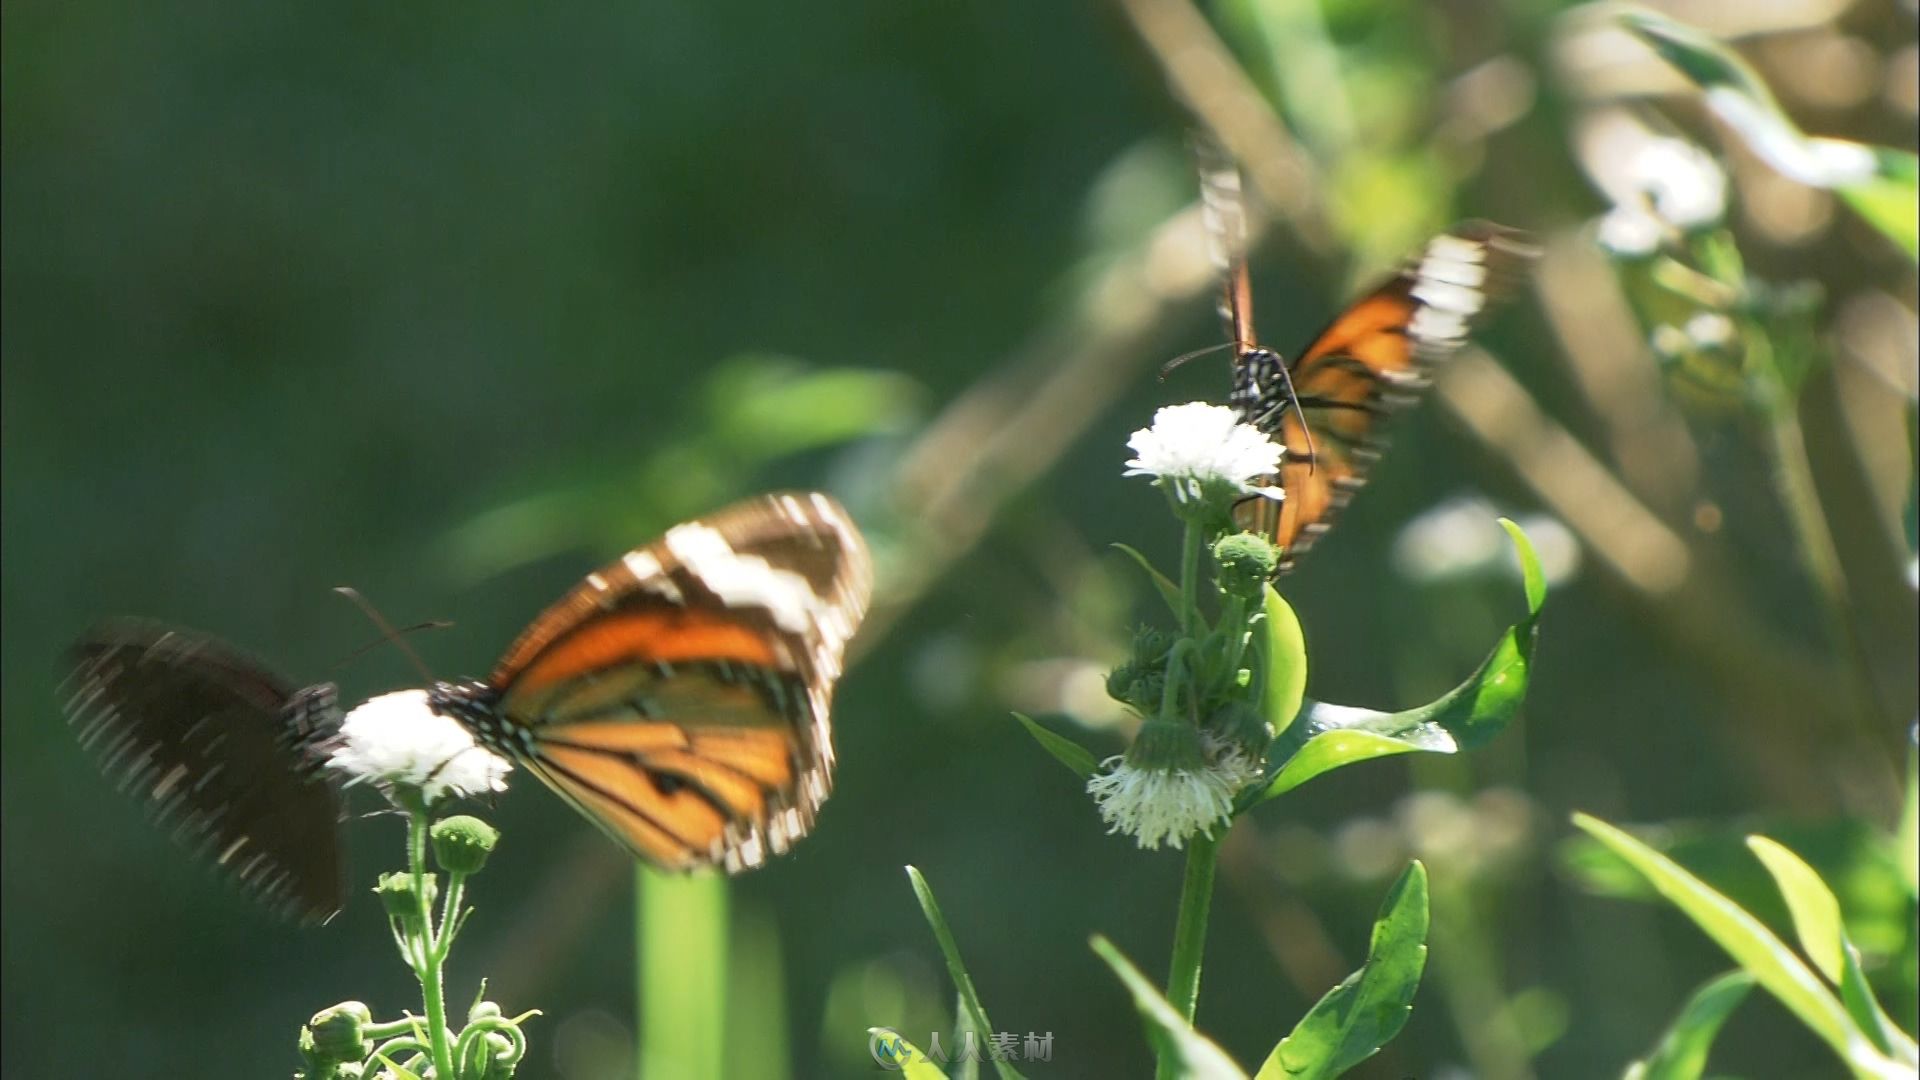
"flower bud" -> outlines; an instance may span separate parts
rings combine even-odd
[[[307,1063],[322,1071],[341,1063],[362,1061],[373,1050],[364,1030],[372,1019],[369,1007],[359,1001],[347,1001],[325,1009],[313,1015],[300,1034],[300,1052]]]
[[[473,874],[483,868],[499,837],[499,832],[483,820],[467,815],[458,815],[440,820],[431,827],[430,836],[436,862],[442,869],[454,874]]]
[[[1263,761],[1273,736],[1272,727],[1258,708],[1244,701],[1232,701],[1210,715],[1205,724],[1207,730],[1224,743],[1241,748],[1249,758],[1256,762]]]
[[[1278,564],[1279,552],[1266,537],[1249,531],[1224,536],[1213,547],[1213,557],[1218,568],[1218,582],[1223,590],[1232,595],[1251,599],[1260,597],[1266,584],[1271,578]]]
[[[1190,771],[1202,769],[1206,763],[1198,729],[1184,721],[1151,719],[1142,724],[1125,757],[1126,763],[1138,769],[1175,770]]]
[[[409,872],[382,873],[374,890],[390,917],[409,918],[417,917],[423,905],[430,907],[437,897],[437,876],[431,873],[423,875],[425,898],[416,898],[414,890],[414,878]]]

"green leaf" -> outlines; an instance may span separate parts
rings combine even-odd
[[[869,1028],[870,1042],[877,1059],[882,1056],[900,1067],[887,1071],[896,1071],[909,1080],[948,1080],[947,1075],[931,1058],[904,1037],[888,1028]]]
[[[1304,697],[1307,673],[1307,660],[1303,632],[1296,614],[1274,587],[1269,584],[1264,586],[1263,607],[1264,616],[1260,630],[1264,665],[1261,688],[1261,704],[1262,714],[1277,736],[1285,732],[1299,714]]]
[[[1736,970],[1717,977],[1699,988],[1689,999],[1650,1056],[1629,1066],[1624,1080],[1698,1080],[1704,1073],[1712,1045],[1726,1019],[1745,998],[1754,984],[1753,978],[1744,971]]]
[[[1879,1050],[1911,1064],[1920,1056],[1913,1043],[1884,1012],[1866,980],[1857,950],[1846,934],[1838,899],[1816,871],[1791,850],[1764,836],[1751,836],[1746,843],[1772,876],[1788,906],[1801,947],[1828,981],[1839,988],[1841,1001],[1857,1027],[1868,1036]]]
[[[1278,739],[1269,754],[1270,780],[1263,786],[1248,789],[1236,803],[1236,813],[1284,793],[1327,771],[1372,758],[1417,751],[1449,754],[1478,747],[1504,730],[1518,713],[1526,693],[1539,616],[1547,596],[1537,554],[1521,530],[1503,519],[1502,523],[1513,537],[1522,568],[1529,611],[1527,617],[1507,630],[1478,670],[1455,689],[1426,706],[1393,714],[1317,702]]]
[[[1214,1043],[1197,1033],[1115,946],[1102,936],[1096,935],[1091,939],[1091,947],[1115,972],[1128,990],[1145,1023],[1148,1038],[1160,1060],[1176,1063],[1175,1074],[1185,1080],[1246,1080],[1246,1074]]]
[[[942,952],[951,978],[959,995],[961,1006],[975,1032],[989,1032],[993,1030],[957,948],[957,944],[929,886],[917,868],[910,865],[905,868],[920,906]],[[1018,1080],[1020,1074],[1007,1062],[996,1060],[992,1063],[1001,1080]]]
[[[1179,586],[1156,569],[1146,557],[1137,550],[1123,543],[1114,543],[1112,546],[1130,557],[1148,576],[1177,620],[1181,617],[1184,603]]]
[[[1828,982],[1838,986],[1843,975],[1845,937],[1838,900],[1809,865],[1790,850],[1767,837],[1755,835],[1747,838],[1747,846],[1769,871],[1787,904],[1801,948]]]
[[[1041,747],[1083,780],[1091,778],[1099,772],[1098,760],[1081,745],[1064,736],[1047,729],[1034,720],[1018,712],[1013,712],[1014,716]]]
[[[1783,111],[1761,78],[1732,50],[1697,29],[1650,12],[1635,10],[1620,15],[1620,22],[1701,89],[1708,107],[1772,168],[1801,183],[1836,190],[1859,215],[1901,247],[1911,258],[1920,260],[1920,207],[1916,207],[1916,194],[1920,194],[1920,160],[1908,152],[1840,140],[1806,136]]]
[[[1426,938],[1429,926],[1428,882],[1424,865],[1414,860],[1389,891],[1374,925],[1368,958],[1363,967],[1326,994],[1273,1050],[1255,1080],[1316,1080],[1338,1076],[1375,1053],[1400,1032],[1410,1014],[1412,1001],[1420,985],[1427,954]]]
[[[1840,1056],[1858,1077],[1911,1076],[1909,1072],[1877,1050],[1815,973],[1757,919],[1665,857],[1623,831],[1597,819],[1576,812],[1573,822],[1635,867],[1654,887],[1736,960],[1760,984]]]

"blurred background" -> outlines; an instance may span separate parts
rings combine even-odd
[[[1243,160],[1264,215],[1252,265],[1263,337],[1291,353],[1362,283],[1457,217],[1485,216],[1539,233],[1547,249],[1534,281],[1443,377],[1334,534],[1283,584],[1307,631],[1311,698],[1388,709],[1423,703],[1464,676],[1524,605],[1492,518],[1519,517],[1555,578],[1523,720],[1474,756],[1383,760],[1326,777],[1236,826],[1224,857],[1198,1025],[1246,1064],[1363,957],[1374,906],[1412,854],[1434,874],[1432,963],[1406,1033],[1354,1076],[1616,1076],[1725,956],[1568,841],[1570,810],[1658,829],[1687,864],[1776,920],[1759,873],[1733,857],[1743,831],[1769,830],[1830,875],[1894,1015],[1912,1019],[1913,910],[1880,839],[1895,817],[1914,694],[1914,263],[1831,194],[1771,170],[1701,109],[1692,88],[1640,44],[1561,4],[1281,0],[833,4],[160,6],[77,0],[7,6],[0,102],[4,163],[4,786],[4,1072],[9,1076],[287,1075],[309,1014],[348,997],[390,1016],[418,998],[361,886],[403,861],[394,819],[350,823],[356,899],[326,928],[280,926],[159,835],[95,773],[59,717],[62,650],[99,615],[141,613],[231,638],[304,682],[336,677],[353,699],[418,681],[391,649],[335,664],[375,634],[329,587],[353,583],[396,621],[454,620],[412,642],[442,676],[480,675],[523,623],[595,565],[677,521],[758,489],[817,485],[852,506],[881,560],[878,604],[836,706],[839,782],[812,838],[758,874],[655,902],[660,918],[721,920],[728,948],[653,955],[636,991],[634,873],[614,848],[525,778],[489,816],[506,831],[452,970],[457,1003],[483,974],[507,1012],[540,1007],[524,1077],[631,1076],[637,1009],[666,1024],[689,986],[725,1000],[728,1074],[807,1077],[869,1073],[867,1027],[889,1025],[918,1041],[951,1023],[952,993],[901,867],[919,865],[939,895],[998,1030],[1053,1034],[1051,1076],[1143,1075],[1148,1054],[1127,998],[1084,941],[1104,932],[1156,978],[1164,973],[1181,861],[1105,835],[1090,800],[1009,718],[1017,708],[1108,755],[1130,723],[1100,681],[1158,602],[1114,541],[1169,565],[1179,539],[1158,493],[1120,476],[1126,436],[1163,403],[1225,397],[1226,361],[1216,355],[1156,380],[1165,359],[1220,340],[1184,135],[1197,112]],[[1783,408],[1754,403],[1707,342],[1657,348],[1626,271],[1593,238],[1637,137],[1692,138],[1726,169],[1729,226],[1753,275],[1817,282],[1818,363]],[[1881,0],[1674,1],[1663,9],[1737,45],[1807,131],[1913,149],[1916,119],[1915,8]],[[1726,1075],[1834,1076],[1839,1066],[1777,1006],[1757,996],[1736,1015],[1715,1064]],[[1782,483],[1781,449],[1797,431],[1815,504]]]

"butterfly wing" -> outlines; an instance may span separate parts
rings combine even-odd
[[[756,497],[674,530],[598,571],[539,617],[507,651],[492,676],[507,749],[578,810],[643,859],[676,871],[719,862],[734,872],[757,865],[806,833],[830,788],[833,759],[829,709],[847,646],[866,609],[873,579],[865,543],[841,506],[822,494],[784,494]]]
[[[1288,368],[1300,408],[1291,408],[1277,358],[1263,349],[1246,350],[1236,369],[1236,396],[1246,420],[1277,436],[1288,451],[1277,480],[1286,492],[1283,502],[1262,498],[1245,501],[1237,512],[1242,527],[1266,531],[1283,549],[1280,571],[1288,570],[1329,528],[1340,510],[1365,482],[1369,468],[1384,447],[1384,430],[1392,412],[1414,401],[1427,385],[1429,369],[1457,352],[1477,319],[1508,290],[1535,252],[1517,231],[1487,222],[1468,222],[1432,239],[1417,258],[1339,315]]]
[[[257,662],[205,636],[148,622],[117,620],[97,625],[74,646],[66,714],[80,741],[110,778],[145,797],[155,818],[216,862],[220,869],[269,906],[307,921],[324,921],[340,909],[345,895],[339,829],[343,806],[337,788],[324,772],[320,747],[340,723],[335,688],[329,684],[297,689]]]

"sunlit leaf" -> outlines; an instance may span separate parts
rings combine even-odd
[[[1792,950],[1751,915],[1665,857],[1617,828],[1583,814],[1574,814],[1573,822],[1635,867],[1669,900],[1737,961],[1763,987],[1840,1055],[1856,1076],[1893,1078],[1912,1074],[1876,1049],[1838,1000]]]
[[[1909,896],[1920,897],[1920,757],[1910,747],[1905,798],[1899,826],[1894,840],[1897,859]]]
[[[1913,257],[1920,260],[1920,163],[1912,153],[1836,139],[1806,136],[1788,117],[1759,76],[1733,51],[1699,30],[1651,12],[1635,10],[1621,14],[1621,22],[1702,90],[1707,106],[1745,141],[1749,148],[1774,169],[1803,184],[1835,190],[1861,216]]]
[[[1865,978],[1857,949],[1846,935],[1838,899],[1812,867],[1787,848],[1763,836],[1751,836],[1747,844],[1766,867],[1786,901],[1801,947],[1828,981],[1839,988],[1841,1001],[1858,1028],[1883,1052],[1912,1064],[1920,1052],[1883,1010]]]
[[[1089,751],[1073,740],[1047,729],[1034,720],[1018,712],[1013,714],[1039,745],[1083,780],[1092,778],[1099,770],[1097,759]]]
[[[923,913],[935,936],[950,975],[960,998],[961,1005],[976,1032],[989,1032],[993,1031],[970,976],[960,956],[956,942],[930,887],[916,867],[906,866],[906,870]],[[1021,1076],[1008,1062],[993,1060],[993,1066],[1001,1080],[1010,1080]]]
[[[1259,630],[1262,646],[1261,711],[1276,737],[1285,732],[1299,714],[1304,697],[1307,674],[1307,661],[1303,632],[1296,614],[1278,591],[1269,584],[1264,587],[1263,616]]]
[[[1373,928],[1368,958],[1363,967],[1326,994],[1274,1049],[1256,1076],[1256,1080],[1319,1080],[1336,1077],[1371,1056],[1400,1032],[1407,1019],[1424,971],[1429,915],[1427,876],[1423,865],[1415,860],[1389,890]]]
[[[1725,1021],[1744,1000],[1754,984],[1754,979],[1743,970],[1734,970],[1709,981],[1692,995],[1648,1058],[1632,1063],[1625,1072],[1623,1080],[1698,1080],[1704,1073],[1712,1045]]]
[[[1148,1038],[1159,1060],[1174,1063],[1174,1074],[1184,1080],[1245,1080],[1246,1075],[1218,1046],[1195,1031],[1122,953],[1105,938],[1097,935],[1091,940],[1091,947],[1114,971],[1125,985],[1142,1017]]]
[[[1765,836],[1748,836],[1747,845],[1772,876],[1786,902],[1802,950],[1827,981],[1836,985],[1840,982],[1844,966],[1843,950],[1844,934],[1839,903],[1814,870],[1790,850]]]
[[[775,356],[743,356],[726,361],[708,381],[705,392],[711,424],[701,435],[740,461],[758,462],[897,429],[913,415],[919,387],[899,372],[845,368],[813,368],[798,360]]]
[[[1544,580],[1534,548],[1517,525],[1501,520],[1514,539],[1521,565],[1529,609],[1528,617],[1508,629],[1476,672],[1458,687],[1424,707],[1393,713],[1322,703],[1313,704],[1275,743],[1269,754],[1270,779],[1265,785],[1250,789],[1236,802],[1239,811],[1280,795],[1332,769],[1379,757],[1416,751],[1450,754],[1480,746],[1505,729],[1516,716],[1525,698],[1539,615],[1547,598]]]

